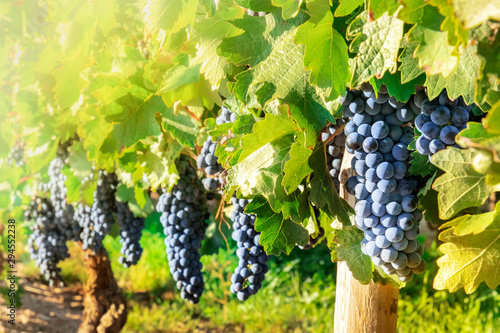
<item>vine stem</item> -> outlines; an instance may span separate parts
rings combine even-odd
[[[111,269],[109,256],[103,245],[99,253],[92,254],[90,250],[83,251],[83,257],[87,275],[87,279],[85,287],[84,308],[82,322],[77,333],[117,333],[121,331],[127,319],[127,305]]]
[[[335,310],[334,323],[334,333],[397,333],[397,316],[399,289],[390,284],[386,285],[371,282],[367,285],[363,285],[356,280],[347,266],[345,262],[339,262],[337,266],[337,276]],[[347,179],[355,173],[351,167],[351,161],[354,156],[345,152],[341,169],[340,196],[348,201],[352,207],[355,203],[355,198],[347,193],[344,185]]]

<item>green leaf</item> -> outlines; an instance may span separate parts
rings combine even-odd
[[[284,21],[278,11],[272,15],[268,15],[265,17],[255,17],[246,15],[241,19],[237,19],[230,22],[235,27],[244,31],[242,34],[232,37],[223,38],[218,48],[218,54],[225,57],[230,61],[238,65],[247,65],[253,68],[269,57],[275,47],[283,47],[283,40],[291,40],[296,31],[297,27],[307,20],[307,15],[300,13],[295,18]]]
[[[228,3],[219,4],[219,8],[212,17],[204,18],[197,18],[190,35],[190,44],[196,45],[197,52],[194,61],[202,65],[200,69],[212,86],[219,86],[222,79],[225,79],[226,74],[233,71],[232,66],[225,58],[217,54],[217,50],[223,39],[237,35],[241,30],[230,24],[229,20],[242,16],[244,11],[240,8]]]
[[[498,267],[500,255],[500,218],[497,216],[494,221],[483,232],[476,234],[456,235],[454,226],[440,233],[439,239],[444,242],[438,249],[445,255],[438,259],[437,262],[439,269],[434,281],[434,288],[440,290],[447,289],[452,293],[464,287],[466,293],[471,293],[475,291],[480,283],[484,281],[489,288],[493,289],[497,288],[500,283],[500,271]]]
[[[424,76],[422,75],[418,77],[413,80],[403,84],[400,71],[395,72],[397,73],[392,74],[389,72],[385,72],[384,76],[380,79],[374,79],[381,84],[384,84],[387,88],[389,95],[395,97],[399,101],[404,103],[408,101],[412,95],[416,93],[416,85],[420,85],[424,83]]]
[[[150,151],[145,152],[143,155],[139,155],[138,160],[141,164],[152,188],[155,189],[165,184],[168,190],[178,181],[178,173],[174,161],[180,156],[180,152],[184,147],[177,142],[173,140],[168,143],[166,148],[160,147],[157,144],[152,146]]]
[[[390,16],[392,16],[396,11],[399,7],[400,5],[397,0],[369,0],[368,8],[370,13],[370,17],[373,21],[379,18],[384,14],[386,13]]]
[[[276,9],[272,4],[272,0],[234,0],[235,3],[243,7],[244,8],[249,9],[253,11],[272,12]]]
[[[140,208],[143,209],[147,202],[146,195],[145,191],[141,188],[137,186],[135,186],[134,191],[136,201]]]
[[[196,138],[199,132],[200,123],[185,112],[181,111],[176,114],[174,112],[170,107],[163,114],[163,125],[166,131],[168,131],[171,136],[184,146],[194,148],[196,142]]]
[[[286,163],[283,170],[284,174],[282,184],[285,189],[288,193],[295,191],[304,178],[310,174],[313,170],[309,166],[308,161],[313,151],[304,145],[305,138],[299,134],[297,137],[296,142],[291,146],[290,153],[290,159]]]
[[[357,55],[349,61],[352,75],[350,82],[350,87],[356,87],[376,75],[381,75],[387,70],[395,72],[397,68],[397,59],[400,43],[403,33],[403,22],[395,17],[386,14],[377,20],[370,22],[369,17],[369,13],[365,11],[349,26],[348,35],[354,38],[350,46],[350,51]]]
[[[106,118],[115,122],[111,136],[119,144],[129,147],[137,143],[139,140],[147,138],[149,136],[156,136],[161,133],[160,126],[156,119],[156,115],[166,115],[169,113],[167,108],[159,96],[152,96],[144,101],[133,98],[129,98],[123,101],[123,112]]]
[[[282,13],[283,19],[287,20],[296,16],[303,1],[304,0],[272,0],[272,4],[277,7],[282,7]]]
[[[347,203],[343,199],[339,198],[337,191],[333,183],[332,178],[328,170],[326,159],[326,155],[323,143],[321,143],[315,150],[309,159],[309,166],[313,169],[314,173],[310,182],[310,188],[309,200],[319,208],[327,213],[332,220],[336,217],[344,226],[348,226],[352,224],[349,217],[349,211],[352,211]]]
[[[403,39],[402,46],[404,49],[401,53],[398,60],[402,63],[399,67],[399,72],[401,76],[401,83],[404,84],[413,80],[425,73],[424,69],[420,68],[418,65],[418,58],[415,58],[413,55],[418,44],[408,42],[406,39]]]
[[[461,216],[441,226],[440,229],[445,229],[450,227],[454,227],[454,234],[458,236],[462,236],[470,234],[478,234],[482,232],[496,220],[499,216],[500,205],[497,203],[494,211],[481,214],[477,215],[468,215]]]
[[[295,124],[291,119],[281,116],[277,116],[270,114],[266,114],[266,117],[262,120],[256,123],[253,128],[253,133],[246,136],[242,139],[242,145],[243,151],[239,158],[240,162],[250,155],[260,149],[265,145],[277,139],[291,135],[294,136],[298,129]]]
[[[293,222],[289,219],[285,219],[282,214],[272,210],[268,202],[263,197],[255,197],[246,207],[245,212],[248,214],[255,214],[257,217],[255,223],[255,230],[261,233],[259,243],[263,246],[267,254],[279,256],[282,252],[288,255],[295,245],[306,245],[309,239],[309,234],[307,230],[300,225]]]
[[[413,26],[409,32],[408,38],[409,42],[417,44],[414,55],[418,58],[419,67],[424,68],[427,74],[433,75],[440,74],[447,78],[454,70],[457,64],[458,58],[453,53],[455,47],[448,44],[448,39],[447,32],[441,31],[441,24],[445,18],[439,12],[437,8],[430,6],[423,6],[423,14],[420,20]]]
[[[493,155],[494,160],[498,163],[500,160],[499,154],[500,150],[500,136],[498,132],[498,127],[496,127],[496,119],[499,113],[500,107],[500,102],[487,116],[484,125],[480,123],[470,122],[467,124],[467,128],[459,133],[456,139],[458,144],[465,147],[471,147],[479,149],[488,149]]]
[[[479,25],[489,19],[500,20],[500,3],[495,0],[483,0],[478,3],[477,1],[461,0],[452,0],[451,2],[455,10],[455,14],[460,20],[463,24],[465,28],[471,28],[475,26]]]
[[[364,237],[363,232],[352,226],[339,230],[335,230],[335,240],[338,244],[336,251],[338,260],[342,261],[346,261],[346,263],[353,275],[361,284],[368,284],[371,280],[373,276],[372,272],[373,270],[373,264],[370,257],[362,253],[360,244]]]
[[[480,61],[477,55],[477,44],[467,46],[462,52],[455,71],[445,78],[442,74],[428,76],[424,84],[427,88],[427,93],[430,99],[437,98],[443,89],[447,89],[448,96],[452,99],[456,99],[460,96],[463,96],[466,103],[471,105],[474,101],[474,95],[476,87],[476,81],[479,77],[480,73]]]
[[[312,16],[308,21],[300,26],[295,37],[297,43],[305,45],[304,63],[305,69],[311,71],[310,78],[310,83],[326,91],[325,100],[334,100],[344,92],[349,79],[348,56],[347,46],[342,36],[336,30],[332,28],[333,20],[333,14],[329,11],[322,17]]]
[[[347,16],[348,15],[355,11],[358,7],[364,4],[364,0],[340,0],[340,4],[339,5],[335,11],[334,16],[337,17]]]
[[[161,29],[165,31],[167,34],[174,33],[184,28],[188,25],[193,23],[196,14],[197,0],[147,0],[144,4],[143,8],[144,20],[148,33],[153,33]]]
[[[414,158],[409,162],[411,166],[409,170],[410,174],[415,175],[419,175],[423,177],[425,177],[429,175],[435,171],[436,169],[430,162],[428,156],[424,155],[421,154],[416,151],[415,151],[410,154]]]
[[[305,145],[311,149],[315,147],[319,133],[327,125],[327,121],[332,122],[334,121],[333,116],[320,99],[316,93],[313,87],[308,84],[306,78],[301,82],[305,85],[299,87],[299,85],[283,99],[283,103],[288,106],[287,114],[297,122],[298,126],[302,129],[305,134]]]
[[[240,100],[247,102],[249,89],[258,84],[258,89],[254,92],[257,96],[257,100],[261,105],[265,105],[268,101],[274,98],[284,98],[297,86],[303,87],[308,77],[303,66],[303,57],[304,47],[295,43],[294,39],[296,28],[291,31],[287,31],[281,38],[273,41],[272,50],[267,58],[259,63],[254,67],[241,73],[236,76],[237,81],[234,87],[234,92]],[[272,27],[279,24],[281,19],[274,13],[272,17],[275,20],[267,19],[266,22]],[[299,24],[305,21],[305,14],[300,13],[294,20]]]
[[[471,165],[472,160],[475,154],[470,150],[462,150],[455,148],[449,148],[439,152],[433,156],[433,163],[446,173],[435,180],[433,188],[440,193],[438,199],[439,214],[442,219],[449,219],[462,210],[469,207],[474,207],[482,205],[492,192],[499,190],[494,187],[487,185],[485,181],[485,176],[476,172]]]

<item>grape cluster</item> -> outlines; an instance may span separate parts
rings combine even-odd
[[[266,273],[268,269],[267,263],[269,258],[262,247],[259,243],[260,233],[255,231],[254,227],[256,216],[252,214],[245,214],[244,210],[249,201],[246,199],[239,199],[235,196],[230,199],[233,205],[233,210],[231,214],[231,219],[233,222],[233,230],[232,237],[237,243],[237,249],[236,253],[239,259],[239,264],[236,268],[231,278],[232,283],[231,288],[231,293],[236,293],[239,300],[243,301],[247,300],[250,296],[256,294],[261,287]]]
[[[91,217],[92,213],[92,208],[86,205],[80,204],[75,211],[74,218],[78,223],[81,228],[80,239],[82,242],[82,249],[86,250],[90,249],[94,255],[97,253],[99,253],[102,248],[102,238],[95,230],[93,221]]]
[[[67,240],[79,240],[79,236],[81,229],[77,221],[74,220],[74,207],[66,202],[67,188],[66,190],[65,182],[67,178],[62,172],[62,170],[65,164],[62,158],[57,157],[53,160],[52,160],[49,166],[48,172],[50,179],[47,186],[50,191],[50,197],[51,203],[54,209],[54,223],[59,226],[60,229],[64,234]]]
[[[217,147],[217,142],[213,142],[210,135],[205,142],[197,158],[197,167],[200,169],[204,169],[208,177],[204,178],[202,182],[207,191],[215,191],[222,186],[222,181],[220,177],[220,173],[225,170],[219,162],[218,164],[218,157],[215,156],[215,151]],[[222,106],[220,115],[216,119],[217,126],[229,122],[234,122],[236,119],[236,114],[232,113],[229,109],[224,106]]]
[[[437,99],[430,101],[422,90],[415,97],[415,105],[420,108],[421,113],[415,120],[415,127],[423,134],[416,140],[416,147],[418,152],[423,155],[427,155],[431,156],[441,150],[446,149],[447,146],[452,146],[460,148],[456,143],[455,138],[458,133],[465,128],[469,120],[470,112],[469,108],[461,97],[455,101],[448,98],[446,90],[443,90]]]
[[[419,223],[423,215],[417,208],[417,197],[418,183],[408,175],[409,159],[408,145],[414,138],[413,128],[409,126],[418,111],[412,99],[408,104],[399,102],[382,91],[376,97],[374,91],[349,91],[344,102],[348,106],[346,113],[351,117],[344,129],[346,136],[346,150],[353,153],[352,166],[358,175],[346,180],[346,190],[357,199],[355,210],[356,215],[355,222],[357,227],[365,232],[361,246],[363,253],[370,256],[375,265],[380,265],[387,274],[396,274],[401,281],[408,282],[413,278],[414,273],[422,273],[427,266],[421,257],[424,248],[416,241],[419,232]]]
[[[94,229],[100,236],[103,239],[110,231],[114,222],[113,212],[116,212],[116,204],[115,195],[118,182],[116,174],[107,172],[103,170],[99,170],[99,177],[97,183],[97,188],[93,196],[93,203],[91,213],[91,217]]]
[[[129,267],[137,264],[142,254],[143,250],[139,243],[145,224],[144,218],[135,217],[133,213],[129,208],[127,203],[120,202],[116,201],[117,211],[117,219],[120,230],[120,241],[122,244],[121,254],[123,255],[119,258],[119,262],[125,267]]]
[[[321,138],[323,142],[326,142],[327,161],[330,174],[332,176],[333,182],[338,192],[340,186],[340,172],[342,161],[343,156],[345,148],[345,136],[341,133],[336,135],[332,140],[328,141],[333,134],[340,128],[345,124],[345,120],[341,119],[337,120],[336,124],[332,124],[327,127],[327,131],[322,133]]]
[[[36,266],[40,268],[42,274],[49,283],[50,286],[54,286],[59,282],[60,287],[63,283],[60,274],[61,269],[56,266],[59,262],[69,257],[68,250],[66,243],[66,238],[58,226],[54,221],[55,216],[53,207],[50,201],[45,198],[36,197],[32,201],[29,208],[25,213],[28,220],[34,220],[35,224],[31,227],[32,233],[28,240],[28,247],[32,259],[36,261]]]
[[[187,161],[182,160],[177,163],[180,179],[170,192],[165,193],[160,196],[156,209],[162,214],[160,219],[166,236],[165,241],[169,262],[170,270],[179,290],[181,297],[195,304],[198,303],[204,288],[204,283],[201,270],[203,266],[200,260],[201,256],[200,250],[207,226],[205,221],[209,216],[206,207],[206,200],[201,189],[201,185],[195,170]]]
[[[6,160],[7,164],[11,165],[15,162],[17,166],[21,167],[25,166],[24,155],[24,145],[20,142],[16,141],[11,150]]]

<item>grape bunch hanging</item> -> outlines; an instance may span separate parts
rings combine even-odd
[[[144,218],[136,217],[130,209],[127,203],[120,202],[116,201],[117,211],[117,219],[120,232],[120,241],[122,245],[121,254],[123,255],[119,258],[119,262],[125,267],[129,267],[133,265],[136,265],[141,257],[143,250],[140,244],[140,240],[145,224]]]
[[[212,137],[210,135],[203,144],[203,146],[197,158],[197,167],[200,169],[204,169],[207,177],[203,179],[203,185],[207,191],[213,192],[222,187],[223,183],[221,178],[221,174],[224,170],[223,166],[218,162],[218,158],[215,153],[218,143],[212,141]],[[220,115],[216,119],[217,125],[236,121],[236,115],[224,106],[222,106]]]
[[[471,108],[464,101],[462,97],[456,100],[450,100],[448,97],[445,89],[437,99],[429,100],[424,91],[419,92],[415,97],[415,105],[420,108],[421,112],[415,120],[415,127],[423,134],[416,140],[416,147],[418,152],[423,155],[427,155],[431,156],[441,150],[445,149],[449,146],[460,148],[456,143],[455,138],[458,133],[465,128],[469,120]]]
[[[387,94],[386,89],[376,93],[367,89],[366,91],[348,91],[343,101],[345,107],[344,115],[350,118],[344,129],[346,136],[345,145],[348,152],[355,155],[351,164],[357,174],[346,182],[346,190],[357,199],[355,210],[356,215],[355,222],[357,227],[365,232],[361,246],[363,253],[370,256],[375,265],[380,265],[386,274],[396,274],[401,281],[411,281],[415,273],[422,273],[426,267],[426,263],[421,257],[423,249],[416,239],[419,233],[419,223],[423,215],[417,208],[418,201],[416,195],[419,186],[417,180],[408,175],[410,153],[407,146],[414,140],[414,131],[411,125],[414,118],[421,113],[413,100],[403,104]]]
[[[62,279],[60,275],[61,268],[57,267],[59,262],[64,260],[69,257],[66,241],[67,240],[65,235],[54,221],[55,217],[54,208],[49,200],[46,198],[35,197],[31,202],[29,208],[25,214],[28,221],[34,220],[35,224],[31,227],[32,233],[28,240],[28,248],[32,260],[35,260],[36,266],[40,268],[42,274],[49,283],[50,286],[63,285]]]
[[[177,163],[180,179],[172,190],[161,195],[156,208],[158,212],[162,213],[160,220],[164,229],[170,270],[180,292],[181,297],[195,304],[198,303],[203,292],[204,286],[200,249],[207,225],[205,221],[209,215],[206,206],[206,200],[198,177],[194,168],[186,160],[181,160]]]
[[[253,214],[247,214],[243,211],[250,200],[244,199],[238,199],[235,195],[231,199],[233,206],[233,210],[231,214],[232,226],[234,230],[231,237],[237,242],[237,248],[236,253],[239,259],[239,264],[236,268],[231,278],[231,292],[237,294],[238,299],[242,301],[246,300],[252,295],[256,294],[261,287],[268,269],[267,263],[269,258],[264,249],[259,243],[260,233],[255,230],[255,224],[256,216]]]

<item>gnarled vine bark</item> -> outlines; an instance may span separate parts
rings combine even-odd
[[[122,329],[126,322],[128,313],[126,302],[116,281],[112,271],[108,253],[103,247],[101,251],[94,256],[90,250],[83,251],[84,263],[87,274],[87,281],[84,289],[85,293],[84,300],[84,308],[82,321],[78,333],[111,333],[118,332]]]

